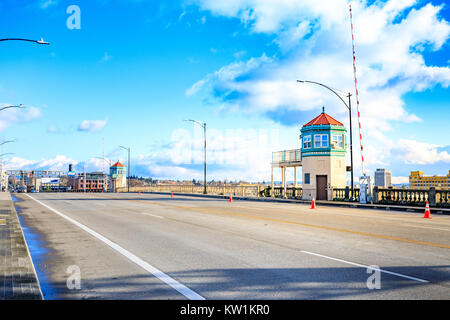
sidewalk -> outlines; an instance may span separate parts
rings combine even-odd
[[[42,296],[37,277],[35,271],[22,230],[21,226],[10,195],[8,192],[0,192],[0,300],[41,300]]]

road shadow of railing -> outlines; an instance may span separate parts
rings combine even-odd
[[[430,290],[429,285],[417,281],[381,273],[381,289],[369,289],[366,284],[369,275],[364,268],[354,267],[302,268],[241,268],[170,271],[169,275],[181,283],[208,299],[252,299],[259,300],[269,299],[292,300],[345,299],[450,299],[449,272],[450,265],[443,266],[432,266],[388,267],[389,271],[416,276],[432,276],[438,279],[442,278],[442,283],[438,280],[434,290]],[[110,278],[82,278],[82,287],[79,291],[67,289],[66,283],[57,283],[52,285],[60,294],[56,299],[181,299],[185,298],[159,280],[155,282],[152,275],[139,274],[138,275]]]

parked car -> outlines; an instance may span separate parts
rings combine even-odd
[[[27,188],[23,186],[19,186],[17,189],[17,192],[20,193],[25,193],[27,192]]]

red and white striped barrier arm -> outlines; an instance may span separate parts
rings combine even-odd
[[[365,175],[364,160],[363,150],[364,150],[362,142],[361,123],[359,105],[360,105],[358,88],[357,85],[356,64],[355,40],[354,37],[354,30],[352,18],[352,12],[351,5],[349,5],[350,16],[351,28],[352,37],[353,59],[353,64],[354,78],[355,86],[356,98],[357,106],[358,120],[359,130],[360,142],[361,154],[361,158],[362,164],[361,162],[362,173],[364,177]]]

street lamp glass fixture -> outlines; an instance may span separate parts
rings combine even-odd
[[[43,38],[42,38],[39,40],[35,42],[39,44],[49,45],[50,43],[43,40]]]

